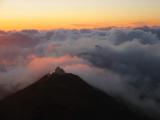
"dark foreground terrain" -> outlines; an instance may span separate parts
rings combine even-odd
[[[92,87],[87,84],[79,77],[75,75],[67,73],[60,75],[54,73],[51,75],[47,75],[42,78],[37,82],[30,86],[4,99],[0,103],[0,120],[141,120],[145,119],[135,113],[130,112],[126,106],[118,102],[113,98],[108,95]]]

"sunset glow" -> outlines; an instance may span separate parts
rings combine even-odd
[[[0,29],[6,30],[21,29],[42,29],[71,28],[92,28],[112,26],[139,26],[143,25],[160,26],[160,13],[159,15],[160,7],[160,0],[99,0],[101,1],[95,0],[0,0]]]

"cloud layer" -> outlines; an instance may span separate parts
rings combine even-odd
[[[120,97],[132,103],[137,105],[142,109],[147,109],[151,110],[146,112],[154,113],[154,116],[160,117],[158,115],[160,112],[160,73],[160,28],[156,27],[151,28],[145,27],[140,28],[117,28],[97,29],[89,30],[85,29],[79,30],[60,30],[46,31],[28,30],[8,32],[0,31],[0,49],[1,47],[0,56],[0,92],[2,97],[8,92],[12,92],[22,88],[30,84],[48,72],[52,70],[57,66],[62,66],[67,72],[71,72],[79,75],[90,84],[108,93],[117,97]]]

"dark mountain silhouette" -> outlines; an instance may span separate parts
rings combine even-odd
[[[70,73],[66,73],[58,69],[56,70],[61,72],[57,73],[49,74],[43,77],[37,82],[26,88],[18,92],[7,97],[0,102],[0,120],[57,120],[87,120],[85,119],[92,120],[115,120],[119,119],[126,120],[143,120],[143,118],[138,115],[134,113],[130,112],[126,106],[118,102],[113,98],[106,94],[92,87],[87,84],[79,77]]]

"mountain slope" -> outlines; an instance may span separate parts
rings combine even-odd
[[[126,120],[141,120],[143,119],[134,114],[129,111],[126,106],[119,103],[115,99],[96,89],[92,87],[87,84],[79,77],[75,75],[67,73],[59,75],[54,73],[51,75],[47,75],[42,78],[37,82],[30,86],[6,98],[0,102],[0,120],[11,120],[9,119],[18,120],[74,120],[90,119],[97,120],[115,120],[119,119]]]

